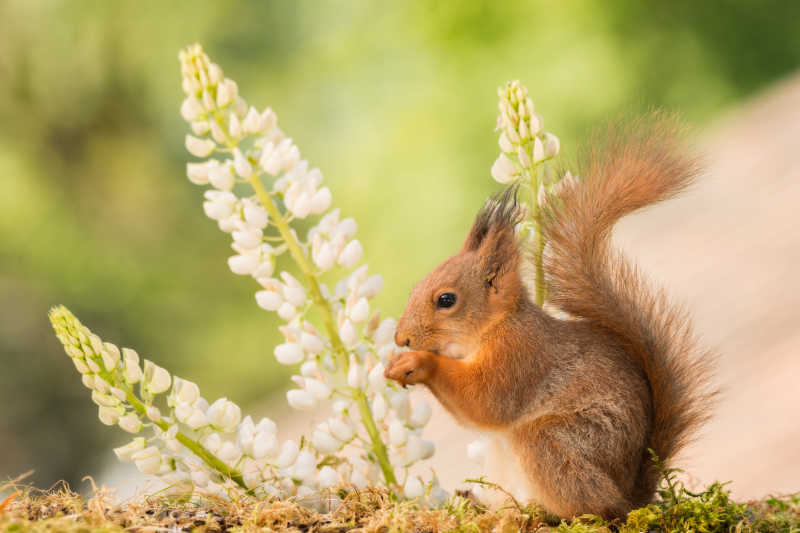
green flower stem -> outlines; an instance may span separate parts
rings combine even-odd
[[[257,171],[250,177],[249,182],[256,192],[260,202],[267,211],[286,244],[291,255],[295,262],[300,268],[307,280],[314,303],[321,309],[326,329],[331,339],[334,351],[341,356],[343,368],[347,368],[349,362],[346,357],[346,351],[334,323],[332,310],[329,303],[323,296],[311,266],[308,262],[304,253],[291,231],[288,223],[280,212],[261,182]]]
[[[224,476],[229,477],[241,487],[246,490],[248,490],[241,475],[237,470],[231,468],[198,442],[181,432],[177,432],[175,438],[194,454],[200,458],[209,466]],[[125,392],[128,403],[144,418],[147,418],[146,405],[135,395],[130,387],[116,380],[106,371],[102,371],[97,374],[112,386],[120,388]],[[163,420],[153,423],[165,432],[169,429],[170,425]]]
[[[363,391],[357,390],[355,394],[355,399],[360,411],[363,424],[370,438],[372,445],[372,450],[377,459],[387,485],[391,487],[397,483],[391,464],[388,458],[386,447],[382,440],[378,429],[374,421],[366,396]]]
[[[541,307],[544,303],[546,287],[543,260],[543,254],[545,243],[544,236],[542,232],[542,217],[541,208],[538,201],[539,183],[539,177],[540,171],[537,166],[530,174],[531,184],[531,201],[533,209],[533,219],[536,238],[536,245],[534,253],[534,258],[536,277],[535,281],[536,289],[536,304]]]
[[[281,213],[264,187],[260,180],[258,171],[247,180],[256,192],[260,202],[267,211],[285,242],[291,255],[305,276],[310,288],[311,294],[314,301],[322,311],[323,319],[335,352],[340,355],[342,362],[342,367],[346,370],[349,364],[346,350],[334,325],[333,312],[329,303],[323,296],[320,290],[318,281],[302,249],[291,231],[288,223]],[[363,424],[370,438],[373,450],[388,486],[396,485],[396,479],[388,457],[386,447],[381,438],[380,433],[372,415],[366,396],[363,391],[355,389],[354,393]]]

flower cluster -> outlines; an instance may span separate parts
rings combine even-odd
[[[408,475],[408,466],[433,454],[433,442],[423,440],[420,433],[430,416],[430,409],[423,401],[410,405],[408,393],[383,378],[384,363],[394,354],[394,319],[383,319],[371,309],[370,302],[383,288],[382,277],[369,274],[367,265],[359,265],[364,250],[356,237],[357,223],[331,207],[331,189],[322,185],[324,175],[302,158],[298,147],[278,128],[276,114],[268,108],[260,112],[240,98],[235,81],[225,78],[220,68],[209,60],[197,44],[181,52],[182,84],[186,97],[180,110],[194,133],[186,136],[186,147],[193,155],[206,160],[187,164],[187,175],[192,183],[211,186],[205,193],[204,212],[230,235],[235,253],[227,262],[235,274],[252,276],[259,286],[254,295],[258,307],[275,312],[285,322],[280,328],[285,341],[274,348],[274,357],[281,364],[299,367],[292,379],[296,386],[287,393],[288,404],[297,410],[330,408],[330,415],[313,430],[304,464],[312,467],[300,477],[301,487],[318,488],[345,482],[360,487],[380,481],[411,498],[423,495],[423,481]],[[318,215],[319,219],[302,239],[290,223]],[[320,278],[339,266],[346,274],[330,289]],[[299,274],[277,269],[278,257],[288,252]],[[322,324],[314,324],[310,317],[312,308],[322,315]],[[318,474],[323,477],[314,484],[305,482]]]

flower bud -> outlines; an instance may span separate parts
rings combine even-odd
[[[279,317],[286,321],[291,321],[295,317],[297,313],[297,309],[289,302],[285,302],[278,308],[277,313]]]
[[[255,296],[258,306],[269,311],[277,311],[283,303],[283,297],[278,292],[270,290],[264,290],[256,292]]]
[[[383,320],[374,333],[372,338],[374,343],[378,346],[393,342],[396,328],[396,321],[392,318],[388,318]]]
[[[342,266],[349,269],[354,268],[361,258],[363,251],[361,244],[356,238],[347,244],[341,253],[338,258],[338,263]]]
[[[146,415],[148,419],[154,422],[159,422],[161,419],[161,415],[160,411],[157,406],[149,405],[146,408]]]
[[[210,184],[216,189],[223,191],[230,191],[235,183],[235,178],[228,165],[212,164],[208,168],[208,179]],[[210,218],[214,218],[209,215]]]
[[[260,431],[255,434],[252,446],[252,454],[255,459],[260,459],[265,457],[274,455],[278,450],[278,442],[275,434],[264,431]]]
[[[259,258],[254,254],[249,254],[245,255],[237,255],[229,257],[228,262],[229,267],[234,274],[241,275],[247,275],[252,274],[259,265]]]
[[[424,495],[424,487],[422,483],[418,477],[412,476],[406,482],[403,488],[405,497],[409,499],[413,499],[418,498]]]
[[[230,79],[226,78],[217,85],[217,94],[216,103],[218,108],[224,108],[235,100],[238,95],[238,88],[236,83]]]
[[[144,360],[144,381],[147,385],[149,391],[154,394],[158,394],[164,392],[169,389],[171,382],[170,374],[163,368],[155,364],[148,360]]]
[[[196,98],[189,96],[181,103],[180,112],[185,121],[191,122],[196,120],[206,113],[202,105]]]
[[[544,133],[544,157],[549,158],[555,157],[558,153],[560,148],[560,141],[556,136],[551,133]]]
[[[368,375],[368,383],[370,388],[375,391],[379,392],[383,390],[386,386],[386,380],[384,374],[385,366],[379,362],[371,370]]]
[[[300,345],[293,343],[283,343],[275,347],[274,352],[275,357],[278,362],[285,365],[291,365],[299,363],[304,359],[304,353]]]
[[[432,412],[430,406],[426,401],[422,400],[415,403],[411,409],[411,413],[409,417],[409,425],[414,428],[424,427],[430,419]]]
[[[153,446],[149,446],[140,451],[133,454],[131,458],[135,463],[137,468],[144,474],[148,475],[155,474],[160,470],[162,461],[161,453],[157,447]]]
[[[313,432],[312,439],[312,443],[319,452],[325,454],[329,454],[334,453],[340,449],[342,445],[341,442],[327,432],[318,429]]]
[[[494,179],[500,183],[505,184],[509,183],[514,180],[516,173],[516,169],[512,161],[502,152],[491,168],[491,174]]]
[[[312,452],[305,450],[301,450],[298,454],[290,473],[291,477],[297,480],[303,481],[310,480],[316,472],[316,458]]]
[[[312,409],[316,404],[316,397],[311,393],[302,389],[290,389],[286,394],[288,403],[294,408],[299,410]]]
[[[320,189],[312,196],[310,208],[312,214],[318,215],[326,211],[330,206],[332,199],[332,195],[330,190],[327,186]]]
[[[317,483],[318,487],[322,489],[331,487],[336,485],[340,482],[338,473],[330,466],[326,465],[318,472],[317,477]]]
[[[144,449],[145,447],[145,438],[141,437],[138,437],[129,443],[123,446],[114,449],[114,451],[120,461],[127,462],[131,461],[134,454]]]
[[[202,446],[212,453],[216,454],[222,445],[222,441],[220,435],[215,432],[207,435],[201,438],[200,442]]]
[[[121,428],[126,431],[130,433],[137,433],[141,430],[142,426],[141,422],[137,416],[133,414],[129,414],[119,418],[118,423]]]
[[[208,410],[207,415],[209,423],[219,429],[225,432],[233,431],[239,423],[241,419],[241,411],[238,405],[224,398],[220,398],[211,405]]]
[[[398,420],[394,420],[389,426],[389,438],[392,445],[396,447],[403,445],[406,441],[408,437],[408,432],[406,428],[402,422]]]
[[[331,434],[337,439],[343,442],[348,442],[354,437],[355,433],[352,426],[341,419],[334,418],[329,421],[329,426]]]
[[[294,440],[286,440],[281,447],[279,456],[274,463],[280,468],[286,468],[295,463],[299,452],[299,446]]]
[[[175,377],[173,381],[173,395],[178,402],[185,403],[191,405],[195,403],[199,397],[199,388],[195,383],[181,378]]]
[[[533,149],[533,163],[536,164],[543,160],[545,157],[544,146],[539,136],[534,138]]]
[[[352,355],[347,375],[347,382],[348,386],[356,389],[360,389],[363,384],[363,366],[358,363]]]
[[[185,421],[186,425],[193,429],[198,429],[201,427],[208,425],[208,420],[206,414],[200,409],[194,407],[189,415]]]
[[[191,154],[197,157],[202,158],[209,156],[213,152],[217,145],[211,139],[201,139],[187,134],[185,140],[185,147]]]
[[[342,324],[339,330],[339,334],[342,341],[347,347],[353,346],[357,342],[358,338],[358,334],[352,322],[347,318]]]
[[[119,420],[120,414],[120,408],[102,405],[98,409],[98,417],[101,422],[106,425],[112,425],[116,424]]]
[[[311,378],[305,378],[305,389],[312,394],[317,398],[321,400],[326,399],[330,396],[332,392],[330,387],[328,385],[317,379]]]

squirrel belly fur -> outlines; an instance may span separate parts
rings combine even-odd
[[[414,350],[397,354],[387,365],[386,376],[404,385],[424,383],[456,420],[504,435],[538,504],[556,515],[568,517],[589,513],[615,518],[652,501],[660,475],[649,449],[667,464],[707,419],[716,393],[711,385],[712,355],[696,345],[687,314],[647,283],[634,265],[610,245],[611,229],[622,216],[674,196],[691,184],[699,168],[682,141],[678,121],[657,112],[636,120],[613,125],[591,139],[579,165],[581,179],[568,184],[544,210],[542,229],[548,243],[545,259],[550,304],[572,316],[573,320],[558,320],[533,303],[523,277],[525,256],[513,232],[521,217],[514,190],[487,202],[479,213],[460,251],[436,268],[414,288],[397,328],[396,343]]]

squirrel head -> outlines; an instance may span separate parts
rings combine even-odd
[[[398,323],[395,339],[398,346],[408,346],[415,350],[424,350],[455,358],[467,357],[479,348],[483,333],[518,307],[520,302],[527,297],[527,290],[522,283],[519,271],[521,256],[514,229],[521,216],[516,200],[516,188],[510,188],[501,197],[489,199],[478,214],[460,251],[435,268],[428,276],[415,286],[403,314]]]

